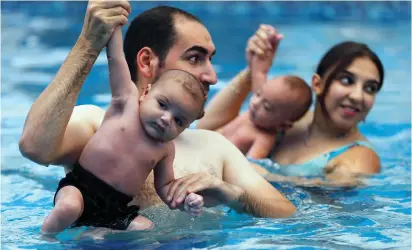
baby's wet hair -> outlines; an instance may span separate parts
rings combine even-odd
[[[289,75],[285,76],[285,82],[289,87],[293,93],[297,95],[301,104],[292,114],[291,121],[294,122],[302,118],[309,109],[312,104],[312,93],[311,89],[307,83],[306,82],[306,81],[299,77],[294,75]]]
[[[204,108],[206,101],[207,93],[203,86],[197,78],[192,74],[186,71],[177,69],[172,69],[165,71],[161,75],[154,81],[156,82],[160,81],[164,78],[170,80],[172,79],[177,82],[182,84],[183,89],[197,102],[201,104],[202,108],[197,118],[198,119],[202,118],[204,114]],[[158,86],[154,82],[153,87]]]

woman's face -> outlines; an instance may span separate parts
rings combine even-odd
[[[326,110],[327,111],[332,122],[336,123],[336,126],[342,129],[350,129],[356,126],[360,121],[364,120],[374,104],[375,99],[380,83],[379,71],[373,62],[368,57],[360,57],[353,61],[346,70],[339,72],[333,80],[325,96],[324,102]],[[327,78],[326,76],[323,80]]]

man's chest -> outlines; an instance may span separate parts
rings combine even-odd
[[[222,179],[222,163],[218,164],[220,163],[215,159],[219,157],[213,157],[213,155],[201,154],[198,153],[194,155],[187,154],[187,157],[175,157],[174,164],[173,163],[174,169],[175,178],[180,178],[192,174],[200,172],[205,172]]]

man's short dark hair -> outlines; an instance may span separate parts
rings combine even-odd
[[[145,11],[136,17],[131,23],[126,33],[124,40],[124,51],[125,55],[133,82],[137,83],[137,68],[136,61],[137,53],[144,47],[149,47],[158,56],[160,65],[162,65],[170,49],[176,41],[177,37],[176,30],[174,26],[177,17],[180,16],[189,20],[201,23],[199,19],[191,14],[180,9],[168,6],[158,6]]]

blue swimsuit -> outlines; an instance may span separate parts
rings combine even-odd
[[[375,150],[373,146],[370,142],[364,141],[358,141],[353,142],[335,149],[327,153],[322,154],[304,163],[297,164],[281,165],[271,160],[270,157],[273,153],[274,149],[270,154],[267,159],[256,160],[254,159],[250,159],[251,161],[263,166],[270,166],[268,170],[275,173],[286,176],[316,177],[324,176],[324,168],[327,164],[330,161],[334,158],[350,149],[355,146],[364,146],[369,148]]]

